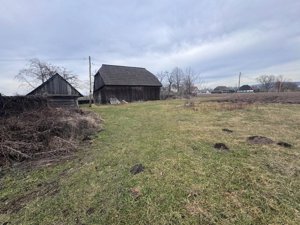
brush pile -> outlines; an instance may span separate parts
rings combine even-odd
[[[18,114],[29,110],[37,110],[43,108],[47,106],[47,98],[38,96],[0,96],[0,115],[1,117],[5,116],[5,117]]]
[[[0,166],[11,164],[15,162],[20,162],[26,160],[30,160],[53,157],[57,157],[68,154],[74,151],[80,142],[99,130],[101,125],[101,119],[96,115],[94,113],[77,109],[52,108],[44,107],[37,110],[33,110],[25,111],[17,115],[13,114],[9,116],[0,116]]]

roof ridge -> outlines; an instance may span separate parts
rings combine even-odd
[[[109,66],[122,67],[134,68],[147,69],[144,67],[130,66],[117,65],[107,64],[102,64],[102,66]]]
[[[162,85],[154,74],[153,74],[145,68],[138,67],[120,66],[114,65],[102,64],[101,68],[98,71],[95,76],[94,90],[97,90],[102,87],[106,85],[121,86],[157,86],[161,87]]]

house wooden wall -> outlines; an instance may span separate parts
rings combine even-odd
[[[73,108],[77,108],[78,106],[78,97],[70,96],[49,96],[47,97],[48,101],[48,106],[53,107],[62,107]]]
[[[50,81],[52,82],[45,82],[44,85],[41,86],[35,90],[32,94],[37,95],[41,95],[45,94],[50,95],[65,95],[74,96],[78,95],[78,94],[74,88],[66,82],[62,82],[62,80],[60,77],[56,76]]]
[[[102,103],[104,104],[109,103],[110,98],[116,98],[121,101],[124,100],[128,102],[139,101],[155,100],[159,100],[160,98],[160,87],[148,86],[104,86],[103,88],[95,92],[94,93],[94,99],[96,103]]]
[[[26,95],[31,96],[42,96],[47,98],[48,106],[55,107],[78,107],[78,100],[77,102],[78,97],[82,96],[76,89],[63,78],[58,74],[56,74],[50,78],[45,82],[29,93]]]

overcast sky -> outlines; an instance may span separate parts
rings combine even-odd
[[[169,70],[176,66],[183,68],[192,67],[195,72],[200,75],[206,86],[211,87],[222,85],[236,86],[238,74],[242,72],[242,84],[256,84],[255,78],[262,74],[282,74],[288,79],[295,81],[300,81],[300,0],[139,0],[38,0],[0,0],[0,93],[11,95],[16,93],[23,94],[30,90],[20,86],[14,78],[18,71],[26,66],[26,60],[33,58],[38,58],[59,66],[63,66],[79,75],[81,80],[88,80],[88,56],[92,56],[92,71],[99,69],[102,63],[144,67],[153,73]]]

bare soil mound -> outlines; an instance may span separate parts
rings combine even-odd
[[[73,109],[51,108],[45,107],[39,110],[27,111],[16,115],[0,117],[0,166],[12,164],[15,162],[20,162],[30,160],[55,157],[69,154],[76,149],[77,145],[81,141],[87,136],[92,134],[96,131],[100,129],[101,119],[94,113],[77,109]]]
[[[225,128],[221,130],[228,133],[234,133],[232,132],[234,131],[229,129]]]
[[[216,143],[214,146],[214,148],[220,150],[227,151],[230,149],[223,143]]]
[[[130,170],[130,172],[134,175],[135,175],[144,171],[145,168],[144,167],[142,164],[137,164],[133,166]]]
[[[271,139],[263,136],[249,136],[251,137],[247,137],[249,138],[247,139],[249,143],[254,144],[271,144],[275,142]]]
[[[290,148],[293,146],[291,144],[284,142],[279,142],[276,144],[285,148]]]

